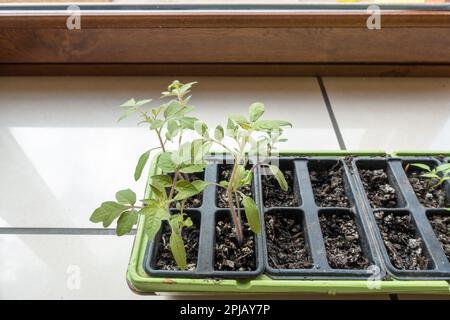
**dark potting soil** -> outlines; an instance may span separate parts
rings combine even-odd
[[[288,191],[284,191],[282,190],[274,176],[270,174],[262,175],[262,188],[264,200],[264,206],[268,208],[271,207],[293,207],[297,206],[299,202],[297,194],[294,191],[294,180],[293,171],[287,170],[283,172],[288,185]]]
[[[159,244],[158,251],[156,258],[156,270],[179,270],[173,257],[172,253],[170,249],[169,241],[171,232],[171,229],[168,224],[164,224],[161,239]],[[200,234],[198,226],[194,223],[191,227],[187,228],[183,228],[182,232],[182,236],[185,244],[187,261],[187,265],[186,270],[191,271],[196,269],[198,253],[199,236]]]
[[[228,203],[228,199],[227,190],[223,188],[218,187],[217,190],[217,206],[221,208],[227,208],[229,207]],[[218,167],[219,173],[218,181],[229,181],[230,178],[232,173],[232,165],[222,165]],[[246,195],[252,197],[252,186],[250,185],[246,185],[241,188],[240,191]],[[242,202],[243,201],[239,200],[240,207],[242,208],[243,206]],[[234,196],[233,199],[235,204],[236,204],[236,200]]]
[[[301,224],[294,219],[282,215],[278,213],[272,213],[265,216],[267,247],[269,265],[273,268],[280,269],[304,269],[311,268],[312,266],[309,252],[306,246],[305,237]]]
[[[315,199],[317,205],[321,207],[342,207],[349,208],[349,201],[345,193],[343,173],[343,169],[338,163],[329,169],[319,170],[310,170],[310,179],[311,181]]]
[[[367,195],[370,203],[372,207],[379,208],[397,208],[397,197],[395,189],[389,184],[388,176],[385,170],[381,169],[374,170],[366,169],[359,170],[363,185]]]
[[[239,244],[236,236],[235,229],[232,223],[229,219],[226,219],[217,221],[216,230],[215,259],[214,269],[222,271],[251,271],[256,269],[255,244],[255,239],[253,234],[249,228],[248,224],[244,223],[243,227],[244,231],[244,240],[242,244]]]
[[[437,215],[432,215],[428,217],[428,218],[437,237],[440,242],[447,257],[450,262],[450,215],[441,215],[435,214]]]
[[[419,176],[423,173],[409,170],[406,172],[409,181],[419,201],[423,206],[428,207],[435,208],[450,207],[450,199],[448,199],[445,191],[442,185],[435,188],[431,187],[436,184],[436,181],[430,181],[430,179]]]
[[[197,208],[201,206],[203,197],[203,192],[200,193],[187,199],[186,199],[184,207],[187,208]],[[184,174],[184,177],[190,182],[192,182],[196,180],[203,180],[204,178],[203,174],[189,173],[191,174]],[[175,203],[172,203],[170,207],[175,208]],[[176,195],[178,191],[175,191],[174,195]],[[168,188],[168,193],[170,190],[170,188]]]
[[[399,213],[391,213],[379,211],[374,214],[384,243],[393,266],[398,269],[405,270],[422,270],[427,269],[429,261],[424,252],[423,247],[423,241],[421,237],[416,234],[416,229],[409,214]]]
[[[369,262],[361,248],[356,223],[353,217],[348,214],[322,214],[320,217],[320,223],[324,240],[327,253],[328,262],[331,268],[338,269],[367,269]]]

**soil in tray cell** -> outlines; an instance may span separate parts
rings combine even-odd
[[[203,192],[200,193],[187,199],[184,206],[186,208],[197,208],[201,206],[203,197]],[[204,178],[204,173],[191,173],[189,174],[183,174],[184,178],[191,182],[195,181],[196,180],[203,180]],[[175,208],[175,203],[172,203],[170,207]],[[170,188],[168,188],[167,193],[171,192],[170,191]],[[178,193],[175,191],[174,196]]]
[[[343,169],[339,163],[327,169],[310,169],[310,178],[316,203],[319,207],[342,207],[349,208],[349,201],[346,195],[344,186]]]
[[[409,181],[419,201],[422,205],[426,207],[437,208],[450,207],[450,202],[443,187],[443,185],[435,187],[436,181],[431,181],[430,179],[419,176],[423,173],[410,168],[406,172]]]
[[[305,235],[299,217],[296,219],[276,212],[266,214],[265,219],[267,246],[268,260],[270,267],[277,269],[307,269],[313,267],[308,249],[306,245]]]
[[[171,229],[168,224],[163,224],[163,229],[161,239],[158,248],[158,252],[156,258],[156,262],[155,269],[160,270],[179,270],[173,257],[170,247],[169,243],[170,239]],[[196,269],[198,253],[198,248],[200,231],[199,226],[195,222],[190,228],[184,227],[182,233],[183,240],[184,240],[187,258],[187,264],[186,271],[192,271]]]
[[[217,206],[220,208],[229,208],[228,201],[227,189],[217,187]],[[232,165],[220,165],[218,168],[219,173],[218,174],[218,181],[229,181],[230,178],[232,173]],[[239,191],[240,191],[246,195],[252,197],[252,187],[251,185],[247,185],[242,187]],[[242,209],[243,205],[241,199],[240,202],[240,206]],[[251,167],[251,166],[247,168],[248,169],[252,168]]]
[[[320,215],[320,223],[327,253],[328,262],[331,268],[336,269],[366,269],[369,265],[369,261],[365,255],[361,247],[356,222],[352,215],[346,213],[340,214],[326,214],[324,213]]]
[[[368,169],[361,169],[359,171],[362,181],[365,190],[370,203],[372,207],[379,208],[396,208],[398,205],[398,201],[396,192],[394,188],[390,185],[386,171],[383,169],[378,169],[374,170]]]
[[[410,214],[406,213],[398,213],[379,211],[374,213],[382,238],[392,264],[396,268],[402,270],[424,270],[428,268],[429,261],[425,254],[423,247],[423,240],[416,232],[416,228],[414,224],[411,220]]]
[[[267,168],[262,168],[264,171],[262,175],[262,188],[264,200],[264,206],[268,208],[271,207],[293,207],[298,206],[299,202],[299,198],[294,189],[294,175],[295,175],[293,170],[282,170],[288,185],[288,191],[284,191],[282,190],[274,176],[269,173]]]
[[[214,269],[218,271],[251,271],[256,269],[255,238],[247,223],[244,223],[243,227],[244,231],[244,240],[242,244],[239,244],[236,235],[234,226],[228,217],[217,221],[216,228],[215,260]]]
[[[450,262],[450,214],[445,215],[435,214],[433,215],[429,215],[428,218],[437,237],[440,242],[445,253]]]

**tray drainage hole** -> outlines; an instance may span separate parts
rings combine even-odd
[[[251,280],[236,280],[237,287],[240,289],[247,290],[245,289],[250,289],[251,285]]]

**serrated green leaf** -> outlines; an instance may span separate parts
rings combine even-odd
[[[116,230],[117,235],[120,236],[127,234],[131,231],[133,227],[137,222],[138,218],[138,214],[136,210],[131,210],[123,212],[118,220]]]
[[[260,234],[260,222],[259,211],[254,200],[250,197],[241,194],[242,198],[242,202],[244,206],[246,218],[252,231],[256,234]]]
[[[116,193],[116,198],[119,203],[124,204],[134,205],[136,201],[136,195],[133,191],[129,189],[124,189],[126,190],[121,190]]]
[[[193,184],[195,188],[196,188],[198,192],[202,192],[204,189],[210,185],[210,183],[206,181],[200,180],[196,180],[192,182],[192,186]]]
[[[251,122],[253,122],[257,120],[263,115],[264,111],[264,104],[257,102],[251,105],[249,109],[249,117]]]
[[[182,180],[177,183],[175,188],[178,192],[174,198],[175,201],[178,201],[186,199],[191,197],[199,193],[200,193],[195,186],[186,180]]]
[[[207,165],[198,164],[194,164],[196,165],[189,165],[183,166],[180,168],[180,172],[185,173],[193,173],[202,172],[205,170],[206,166]]]
[[[164,116],[167,120],[168,119],[172,116],[180,109],[180,105],[178,101],[174,100],[173,100],[167,104],[164,111]]]
[[[176,168],[176,164],[173,162],[172,157],[172,153],[170,152],[163,152],[165,153],[161,153],[158,159],[157,166],[167,173],[174,172]]]
[[[183,117],[179,119],[181,125],[183,129],[187,129],[194,130],[195,128],[194,126],[197,121],[200,121],[196,118],[192,117]]]
[[[198,121],[196,123],[195,121],[194,127],[195,131],[201,136],[205,138],[208,138],[209,136],[208,129],[207,125],[204,122]]]
[[[151,176],[151,184],[157,186],[161,189],[168,187],[171,187],[172,183],[172,178],[168,175],[153,175],[155,176]]]
[[[183,270],[186,268],[187,261],[186,260],[186,252],[183,239],[182,238],[177,232],[172,231],[169,242],[170,248],[178,267]]]
[[[147,235],[149,239],[154,239],[161,227],[162,221],[168,219],[168,212],[161,208],[153,208],[145,207],[138,212],[145,216],[144,225],[144,230]]]
[[[430,166],[426,165],[427,164],[417,163],[413,163],[409,165],[411,165],[411,166],[419,168],[426,171],[431,171],[431,170]]]
[[[288,191],[288,184],[285,178],[283,173],[278,167],[274,165],[270,165],[269,168],[272,173],[283,191]]]
[[[185,227],[192,227],[193,225],[192,219],[189,217],[187,218],[183,221],[184,228]]]
[[[219,141],[222,141],[224,137],[224,130],[222,126],[218,125],[215,130],[214,134],[214,138]]]
[[[277,129],[284,126],[288,126],[292,127],[292,124],[286,121],[280,120],[259,120],[255,122],[254,122],[252,126],[254,130],[263,131],[268,131],[272,130]]]
[[[102,222],[104,227],[109,227],[114,220],[119,217],[121,213],[128,209],[129,207],[119,203],[112,201],[108,201],[101,204],[101,206],[94,211],[90,218],[90,221],[95,223]]]

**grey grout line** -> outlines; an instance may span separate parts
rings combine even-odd
[[[97,228],[39,228],[35,227],[31,228],[5,227],[0,227],[0,234],[5,234],[28,235],[116,235],[116,230],[111,228],[107,229]],[[127,235],[136,235],[136,229],[134,229]]]
[[[342,135],[336,118],[333,110],[324,84],[322,78],[318,75],[317,80],[320,88],[330,119],[338,141],[339,146],[341,150],[347,150],[344,140]]]

